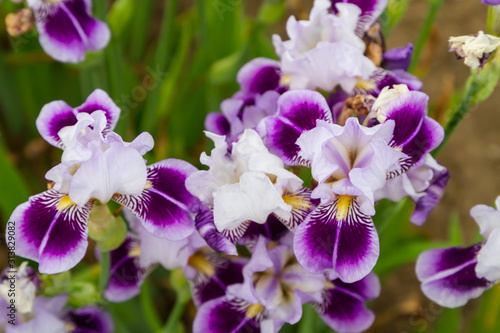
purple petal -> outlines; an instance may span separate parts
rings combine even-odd
[[[220,113],[213,112],[206,115],[205,122],[204,126],[207,131],[220,135],[226,136],[231,133],[231,125],[227,119],[224,115]]]
[[[137,256],[131,256],[131,251],[138,247],[139,243],[136,237],[131,234],[129,234],[122,245],[116,249],[110,252],[110,277],[104,295],[106,299],[112,302],[122,302],[132,298],[140,293],[140,287],[147,273],[147,270],[140,267],[139,264],[139,260]]]
[[[280,82],[280,71],[279,62],[271,59],[261,58],[255,58],[243,66],[238,73],[237,80],[240,85],[242,91],[246,93],[261,94],[267,91],[278,89]]]
[[[383,54],[383,58],[382,67],[389,70],[401,69],[406,71],[411,63],[412,55],[414,48],[412,43],[410,43],[404,47],[394,48],[387,51]]]
[[[11,216],[11,220],[16,221],[18,239],[16,251],[18,255],[39,262],[39,272],[53,274],[67,271],[76,265],[84,256],[88,245],[88,228],[87,223],[93,203],[91,202],[80,208],[70,201],[67,195],[53,190],[49,190],[30,198],[28,202],[18,206]]]
[[[482,4],[493,5],[493,6],[498,5],[500,4],[500,0],[481,0],[481,2]]]
[[[39,5],[34,8],[37,21],[37,26],[40,36],[40,43],[45,52],[58,61],[75,63],[84,60],[86,51],[91,50],[95,51],[103,48],[109,42],[110,36],[110,31],[106,24],[95,19],[90,16],[90,7],[91,1],[87,0],[69,0],[62,3],[53,4],[49,4],[50,9],[46,9],[48,4]]]
[[[92,94],[88,96],[87,100],[80,107],[76,108],[76,112],[83,112],[91,114],[95,111],[99,110],[104,112],[107,120],[107,124],[104,130],[104,133],[111,131],[114,129],[119,118],[121,110],[113,101],[106,92],[100,89],[96,89]]]
[[[214,222],[214,217],[212,211],[208,208],[202,205],[199,212],[195,218],[195,224],[196,228],[200,234],[210,247],[217,251],[223,252],[229,255],[238,255],[237,250],[235,244],[225,237],[216,228]]]
[[[90,306],[85,307],[74,310],[69,310],[65,316],[75,327],[71,332],[74,333],[112,333],[114,329],[113,323],[110,315],[102,309],[96,307]]]
[[[411,142],[419,132],[426,114],[426,110],[429,97],[423,93],[415,91],[410,91],[389,102],[384,108],[384,115],[389,119],[395,121],[395,126],[391,143],[391,146],[396,147],[403,148]]]
[[[268,239],[272,241],[277,241],[289,233],[288,229],[274,214],[268,215],[267,221],[263,224],[252,222],[249,226],[245,233],[240,240],[240,243],[246,245],[250,244],[254,244],[261,235]]]
[[[324,97],[318,92],[306,90],[295,90],[284,93],[278,101],[278,115],[265,118],[266,132],[266,146],[274,153],[281,157],[286,164],[293,165],[299,164],[299,160],[298,153],[301,148],[295,143],[302,133],[316,127],[316,121],[319,119],[332,123],[332,117],[330,109]]]
[[[216,273],[211,276],[208,276],[199,271],[196,277],[192,280],[193,298],[196,305],[199,306],[208,301],[225,295],[226,293],[227,286],[237,283],[243,283],[243,277],[242,270],[246,260],[239,259],[235,260],[226,258],[218,254],[215,253],[207,258],[208,262],[214,267]]]
[[[361,10],[361,14],[358,23],[357,32],[363,33],[367,31],[370,27],[379,17],[387,6],[388,0],[331,0],[332,4],[332,9],[336,12],[335,5],[337,3],[351,3],[357,5]]]
[[[364,303],[365,301],[356,294],[347,289],[335,286],[333,289],[325,290],[324,301],[323,305],[315,305],[323,321],[334,330],[340,333],[347,332],[351,333],[358,332],[363,332],[369,328],[374,322],[375,316],[373,312],[367,309]]]
[[[425,155],[437,147],[443,141],[444,137],[444,129],[438,122],[431,118],[426,116],[424,119],[420,130],[413,140],[409,143],[403,148],[403,152],[412,158],[412,161],[415,166],[418,166],[424,159]]]
[[[465,305],[469,299],[478,297],[493,284],[485,279],[481,279],[476,276],[475,269],[477,262],[476,256],[481,247],[480,243],[467,248],[456,247],[445,249],[435,249],[423,252],[417,260],[416,267],[417,278],[422,282],[422,290],[427,297],[442,306],[454,308]]]
[[[403,70],[396,69],[394,70],[378,70],[371,78],[376,82],[377,88],[369,93],[374,96],[378,96],[380,92],[383,88],[388,86],[391,87],[395,85],[403,84],[407,85],[408,89],[411,91],[419,91],[422,89],[423,85],[422,81],[417,77]]]
[[[245,315],[248,304],[238,300],[228,301],[223,296],[203,304],[198,310],[193,325],[193,333],[225,333],[248,332],[261,332],[258,323],[253,319],[248,319]]]
[[[425,195],[417,200],[415,209],[410,219],[411,222],[415,224],[420,226],[425,222],[432,211],[441,200],[450,177],[450,174],[447,169],[443,167],[441,170],[435,172],[429,186],[425,191]]]
[[[106,24],[94,18],[90,15],[92,12],[92,0],[68,0],[70,1],[65,1],[63,5],[67,8],[77,23],[74,20],[75,26],[78,24],[82,30],[85,37],[84,41],[88,50],[95,51],[102,49],[108,44],[110,37],[110,30]]]
[[[190,194],[185,187],[185,181],[188,176],[198,170],[195,167],[185,161],[173,159],[168,159],[163,161],[156,163],[148,167],[148,180],[146,188],[139,196],[119,195],[113,196],[113,200],[127,207],[137,216],[141,219],[143,224],[146,229],[157,237],[160,237],[175,241],[188,237],[194,230],[194,224],[190,214],[199,204],[198,199]]]
[[[77,123],[75,112],[70,106],[63,101],[54,101],[45,105],[44,105],[36,121],[36,127],[43,138],[52,145],[60,148],[64,148],[58,133],[61,129],[67,126],[71,126]]]
[[[306,270],[312,273],[321,273],[328,269],[333,269],[343,282],[355,282],[367,275],[373,268],[378,258],[379,252],[379,240],[374,226],[370,217],[360,212],[357,202],[353,199],[347,208],[341,206],[341,210],[347,209],[347,212],[338,210],[338,198],[334,202],[321,205],[297,228],[294,239],[294,250],[298,261]]]

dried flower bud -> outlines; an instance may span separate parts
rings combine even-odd
[[[33,26],[34,22],[34,16],[32,10],[28,8],[23,8],[17,12],[8,14],[5,19],[7,30],[10,36],[15,37],[19,36],[31,30]]]
[[[477,35],[473,35],[454,37],[449,37],[449,51],[454,52],[459,59],[465,58],[464,64],[474,69],[482,69],[486,62],[491,52],[493,52],[500,44],[500,38],[486,34],[483,31],[479,31]]]

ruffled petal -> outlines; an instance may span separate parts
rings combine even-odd
[[[189,193],[184,185],[187,177],[196,171],[195,167],[185,161],[173,159],[169,159],[156,163],[148,167],[147,185],[141,194],[137,196],[117,194],[113,196],[113,200],[129,208],[134,214],[140,218],[145,228],[154,235],[158,237],[166,238],[170,240],[180,240],[191,235],[195,228],[190,213],[199,203],[198,199]]]
[[[349,203],[339,202],[338,197],[334,202],[321,205],[297,228],[294,239],[294,250],[298,261],[309,272],[318,274],[332,268],[343,282],[354,282],[360,280],[372,270],[379,256],[379,240],[371,218],[360,211],[358,203],[353,198]]]
[[[89,202],[80,208],[71,201],[67,195],[54,190],[50,190],[32,197],[29,201],[17,207],[9,220],[16,221],[17,245],[15,254],[39,262],[39,272],[53,274],[67,271],[76,265],[84,256],[88,245],[88,228],[87,223],[93,203]]]
[[[493,230],[486,242],[480,251],[478,255],[477,260],[476,273],[479,278],[484,278],[490,281],[495,282],[500,280],[500,263],[498,259],[498,255],[500,252],[500,228],[496,228],[498,229]]]
[[[236,246],[231,240],[227,238],[220,232],[216,228],[214,221],[214,216],[212,212],[208,207],[202,206],[199,211],[194,220],[196,228],[200,234],[210,247],[215,250],[225,253],[229,255],[238,255],[237,251]]]
[[[341,0],[331,0],[333,9],[336,3],[341,3],[346,2],[354,4],[361,9],[361,14],[359,18],[358,25],[356,31],[361,35],[368,30],[371,26],[379,17],[387,6],[388,0],[347,0],[349,1]]]

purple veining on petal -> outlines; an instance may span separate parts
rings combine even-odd
[[[75,328],[70,332],[77,333],[112,333],[114,330],[113,322],[110,315],[102,309],[92,306],[88,306],[73,310],[68,310],[64,316],[67,322],[68,320]]]
[[[237,250],[235,244],[228,239],[220,232],[216,228],[214,223],[214,219],[213,212],[208,208],[204,206],[201,206],[199,211],[196,216],[194,221],[196,228],[200,234],[210,247],[217,251],[223,252],[229,255],[238,255]]]
[[[263,236],[272,241],[277,241],[286,235],[289,231],[287,227],[273,214],[268,216],[267,221],[263,224],[253,222],[249,226],[245,233],[240,240],[240,243],[247,244],[248,242],[252,243],[256,242],[259,236]]]
[[[368,30],[373,23],[377,20],[387,6],[388,0],[331,0],[332,4],[332,9],[336,15],[338,11],[335,6],[336,3],[351,3],[357,5],[361,10],[361,14],[358,22],[358,26],[356,30],[359,35],[361,35]]]
[[[30,198],[29,202],[23,204],[17,207],[10,218],[18,223],[16,225],[18,237],[17,255],[40,262],[39,272],[53,274],[68,270],[77,264],[83,257],[86,251],[88,243],[87,239],[88,233],[87,223],[92,205],[92,201],[80,208],[69,201],[66,195],[53,190],[49,190]]]
[[[434,249],[423,252],[419,257],[416,264],[416,270],[417,276],[422,283],[422,290],[427,297],[442,306],[454,308],[465,305],[468,300],[479,297],[485,290],[491,287],[492,283],[483,278],[478,278],[475,272],[475,267],[477,263],[476,257],[482,245],[477,244],[467,248],[459,247],[455,247],[444,249]]]
[[[110,252],[110,267],[109,280],[104,295],[106,299],[112,302],[123,302],[139,294],[140,292],[140,287],[147,273],[146,269],[140,267],[138,255],[137,257],[130,254],[140,245],[138,239],[134,235],[129,234],[121,246]]]
[[[385,52],[384,52],[383,56],[382,67],[389,70],[397,70],[395,69],[407,70],[411,62],[414,48],[412,42],[407,45],[402,47],[394,48]]]
[[[266,130],[266,146],[274,153],[281,157],[286,164],[295,165],[299,163],[298,156],[300,149],[295,143],[302,133],[316,127],[316,121],[319,119],[332,123],[332,115],[329,107],[323,96],[317,92],[305,90],[295,90],[284,93],[278,101],[278,115],[265,118]]]
[[[378,259],[379,251],[379,242],[377,233],[370,217],[360,212],[358,204],[353,198],[348,207],[338,207],[338,199],[333,202],[321,205],[297,228],[294,239],[294,250],[298,261],[306,270],[312,273],[321,273],[328,269],[333,269],[343,282],[352,282],[360,280],[370,272]],[[338,209],[347,210],[339,213]]]
[[[74,110],[67,104],[63,101],[55,101],[44,105],[36,121],[36,127],[43,138],[52,145],[60,148],[64,148],[60,139],[58,133],[63,127],[75,125],[77,123],[77,119]]]
[[[218,254],[214,253],[205,258],[214,269],[214,274],[210,276],[198,271],[191,284],[192,288],[193,299],[196,305],[198,306],[211,300],[225,295],[226,293],[227,286],[237,283],[243,282],[242,268],[247,261],[241,258],[237,259],[232,259],[226,258]]]
[[[156,236],[173,240],[180,240],[189,236],[194,230],[194,223],[191,217],[190,212],[198,208],[199,204],[199,200],[188,192],[184,184],[186,179],[190,174],[194,173],[197,169],[185,161],[173,159],[169,159],[152,165],[148,167],[148,184],[145,189],[139,196],[122,195],[116,194],[112,199],[128,208],[135,213],[134,214],[140,218],[145,228]]]

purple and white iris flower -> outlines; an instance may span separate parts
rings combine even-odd
[[[336,13],[339,11],[335,4],[344,3],[348,3],[353,4],[360,8],[361,12],[357,24],[356,31],[359,36],[362,36],[376,21],[380,16],[387,6],[388,0],[330,0],[332,4],[332,10]],[[316,3],[324,2],[324,0],[315,0],[315,4]]]
[[[247,328],[252,331],[275,332],[286,322],[294,324],[299,321],[302,315],[302,304],[312,301],[321,302],[321,292],[325,285],[325,278],[321,275],[313,275],[307,272],[298,264],[288,246],[280,245],[268,249],[265,239],[261,237],[254,248],[251,259],[243,268],[243,282],[228,286],[226,296],[213,299],[203,304],[199,309],[193,325],[193,332],[238,332]]]
[[[108,26],[104,23],[92,17],[92,0],[27,0],[28,6],[33,10],[39,35],[39,40],[42,47],[47,54],[56,60],[61,62],[76,63],[84,60],[86,51],[97,51],[103,49],[108,43],[110,39],[110,31]]]
[[[371,128],[362,126],[356,118],[349,118],[344,127],[333,124],[330,110],[323,96],[317,92],[302,90],[286,92],[279,100],[279,110],[277,116],[266,118],[263,122],[265,129],[266,142],[272,151],[283,157],[287,163],[309,165],[312,169],[312,177],[319,183],[310,196],[314,199],[320,199],[321,203],[296,229],[294,241],[294,250],[298,260],[304,268],[312,273],[321,273],[327,270],[331,271],[344,282],[356,282],[369,273],[377,261],[379,252],[379,243],[377,234],[370,216],[375,214],[374,203],[374,192],[385,186],[387,174],[396,168],[399,160],[407,156],[390,146],[395,126],[393,119]]]
[[[105,204],[111,199],[129,208],[140,218],[145,228],[157,236],[173,240],[184,239],[195,230],[189,210],[199,203],[184,187],[185,179],[197,169],[186,162],[173,159],[164,160],[147,167],[142,156],[153,147],[153,138],[147,133],[143,133],[130,143],[124,142],[120,136],[112,131],[121,112],[104,91],[96,90],[82,106],[74,109],[62,101],[53,102],[44,106],[37,120],[37,127],[43,138],[51,144],[64,150],[61,163],[48,171],[45,177],[54,183],[52,189],[31,197],[29,201],[17,207],[10,218],[15,221],[18,238],[17,254],[39,262],[39,272],[52,274],[65,271],[76,265],[84,256],[88,243],[88,219],[94,203]]]
[[[283,163],[280,158],[270,153],[263,143],[259,135],[253,129],[247,129],[240,138],[238,142],[234,143],[230,155],[227,151],[228,145],[224,137],[206,131],[206,135],[214,141],[215,146],[210,157],[203,153],[200,159],[203,164],[209,166],[209,170],[199,171],[188,177],[186,181],[186,187],[194,195],[198,197],[205,206],[213,210],[214,223],[217,230],[233,242],[237,241],[244,233],[251,221],[262,224],[266,222],[269,215],[274,213],[289,229],[294,230],[304,217],[303,211],[308,211],[311,207],[308,196],[309,192],[301,187],[303,181],[298,177],[285,169]]]
[[[279,63],[273,59],[262,58],[255,58],[243,66],[238,73],[237,80],[241,89],[230,98],[223,101],[221,105],[221,109],[222,113],[209,113],[205,120],[205,127],[207,131],[224,136],[229,144],[235,142],[245,129],[254,129],[260,121],[264,117],[274,114],[277,108],[277,101],[281,93],[288,89],[280,84],[281,77]]]
[[[114,329],[110,315],[101,309],[91,306],[84,307],[77,309],[64,308],[68,299],[68,295],[60,295],[50,298],[39,296],[35,299],[32,313],[28,316],[22,316],[21,320],[15,325],[7,325],[5,328],[5,333],[46,333],[79,332],[112,333]]]
[[[287,34],[291,40],[283,41],[279,35],[273,35],[273,41],[276,52],[281,59],[281,72],[288,81],[291,89],[320,89],[330,92],[339,84],[345,92],[351,93],[358,82],[368,80],[377,68],[372,61],[364,55],[366,45],[356,33],[357,24],[362,11],[356,4],[348,3],[335,3],[336,14],[331,13],[332,2],[328,0],[316,0],[310,14],[309,20],[297,21],[292,15],[287,22]]]
[[[423,252],[419,257],[416,264],[416,270],[417,276],[421,283],[422,290],[426,296],[441,306],[452,308],[463,306],[471,299],[477,298],[486,290],[490,288],[500,280],[500,262],[497,257],[500,252],[500,205],[500,197],[497,197],[496,202],[497,209],[484,205],[478,205],[472,208],[470,213],[479,226],[481,234],[486,241],[467,247],[454,247],[443,249],[434,249]]]

